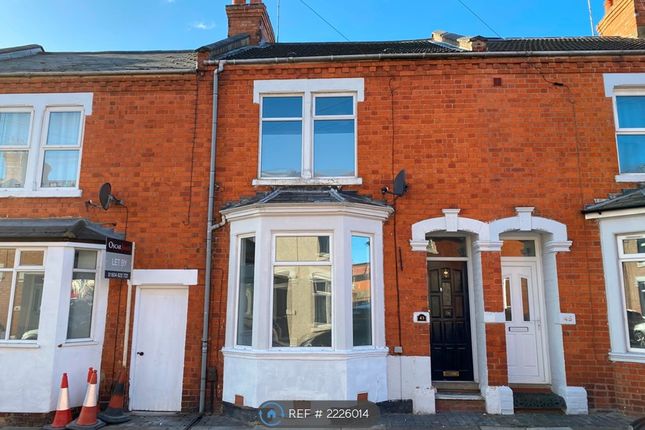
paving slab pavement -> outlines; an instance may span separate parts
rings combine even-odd
[[[415,430],[419,429],[492,430],[613,430],[627,430],[634,419],[616,412],[605,412],[586,415],[569,416],[549,413],[521,413],[506,416],[485,414],[472,412],[447,412],[434,415],[385,414],[380,417],[379,424],[369,429],[373,430],[409,429]],[[105,430],[130,430],[134,429],[153,430],[182,430],[186,429],[199,430],[241,430],[245,429],[264,430],[270,428],[256,423],[243,422],[227,416],[207,415],[198,420],[198,414],[132,415],[131,421],[122,424],[107,426]],[[36,427],[8,427],[4,430],[36,430]]]

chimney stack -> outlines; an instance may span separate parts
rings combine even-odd
[[[596,28],[601,36],[618,36],[632,38],[645,38],[645,0],[605,0],[604,4],[605,8],[605,15]]]
[[[246,0],[232,0],[232,4],[226,6],[226,11],[228,19],[228,37],[243,34],[248,34],[250,38],[249,45],[257,45],[263,43],[275,43],[274,33],[267,9],[262,0]]]

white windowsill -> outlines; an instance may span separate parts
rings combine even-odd
[[[48,189],[34,190],[12,189],[0,189],[0,198],[18,197],[19,198],[67,198],[82,197],[82,189]]]
[[[627,173],[625,174],[620,174],[615,176],[616,183],[617,182],[645,182],[645,173]]]
[[[76,341],[73,340],[69,340],[59,345],[59,347],[65,348],[69,347],[90,346],[94,346],[99,345],[99,343],[93,340],[88,339],[85,339]]]
[[[645,363],[645,353],[628,352],[624,353],[618,353],[610,352],[609,357],[611,361],[622,362]]]
[[[291,186],[315,186],[328,185],[332,186],[337,185],[362,185],[362,178],[358,177],[348,177],[344,178],[269,178],[265,178],[255,179],[251,182],[253,186],[276,186],[280,185]]]
[[[41,347],[37,344],[38,343],[33,342],[15,341],[17,342],[5,341],[0,341],[0,348],[7,348],[30,349],[37,349]]]
[[[224,356],[235,357],[259,360],[287,360],[291,359],[295,360],[316,361],[358,359],[372,357],[386,357],[389,351],[388,348],[372,347],[368,349],[356,349],[343,351],[337,350],[335,351],[328,348],[317,348],[313,351],[306,348],[294,348],[294,351],[289,351],[285,349],[260,350],[231,348],[223,348],[222,352]]]

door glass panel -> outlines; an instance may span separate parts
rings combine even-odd
[[[535,257],[536,255],[535,240],[504,240],[503,243],[501,254],[502,257]]]
[[[523,310],[523,315],[524,321],[531,321],[530,314],[529,295],[528,282],[528,278],[521,277],[522,304]]]
[[[436,270],[431,270],[429,273],[430,291],[433,292],[439,292],[439,280],[438,271]]]
[[[511,292],[510,285],[510,278],[506,277],[503,282],[504,286],[504,303],[505,321],[511,321],[512,319]]]
[[[467,257],[466,246],[466,237],[433,237],[429,235],[425,235],[428,241],[427,250],[429,256],[436,257]]]

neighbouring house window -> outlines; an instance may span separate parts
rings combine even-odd
[[[29,148],[30,134],[32,113],[31,110],[5,109],[0,109],[0,188],[22,188],[25,186]]]
[[[353,346],[365,346],[372,345],[372,287],[371,264],[371,238],[363,236],[352,236],[352,310],[353,332]]]
[[[260,174],[262,178],[288,178],[311,177],[317,178],[350,177],[356,176],[356,134],[355,99],[354,95],[328,95],[304,94],[296,96],[263,95],[261,105],[262,127]],[[311,109],[305,109],[305,105],[312,105]]]
[[[33,341],[38,339],[38,333],[41,303],[44,280],[44,264],[45,252],[41,250],[14,248],[0,248],[0,341]]]
[[[622,272],[622,280],[624,295],[624,303],[626,315],[628,344],[631,349],[641,349],[645,350],[645,234],[619,237],[619,252],[620,264]]]
[[[72,276],[70,301],[67,334],[67,340],[91,338],[94,303],[95,296],[97,259],[97,252],[90,250],[82,250],[76,249],[74,257],[74,267]]]
[[[331,236],[275,236],[275,243],[273,269],[273,312],[272,343],[273,347],[331,347],[331,328],[332,268],[329,242]]]
[[[617,95],[615,98],[616,120],[616,135],[620,174],[645,173],[645,95]]]
[[[254,280],[255,262],[255,237],[245,237],[240,240],[240,261],[238,291],[237,330],[237,345],[248,346],[252,346],[253,314]]]
[[[0,195],[11,196],[78,196],[79,177],[85,116],[91,114],[92,100],[92,93],[44,93],[42,94],[0,94]]]
[[[81,110],[60,110],[47,110],[46,138],[44,138],[40,187],[45,188],[64,188],[77,187],[80,153],[81,117]]]

